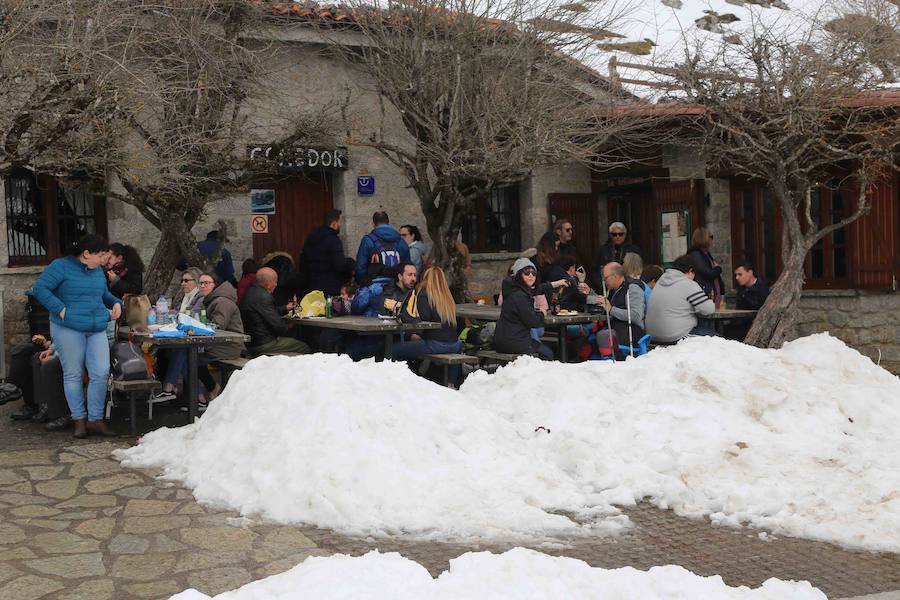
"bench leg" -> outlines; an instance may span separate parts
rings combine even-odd
[[[130,431],[132,436],[136,436],[137,432],[137,427],[136,423],[137,419],[136,398],[137,393],[133,392],[129,394],[130,412]]]
[[[443,383],[444,387],[449,387],[449,365],[444,363],[443,368]]]

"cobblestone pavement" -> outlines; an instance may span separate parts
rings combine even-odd
[[[155,473],[125,468],[109,457],[111,450],[129,444],[129,439],[74,444],[68,435],[46,436],[25,425],[12,436],[6,423],[0,431],[0,598],[115,600],[163,598],[191,586],[211,595],[290,568],[310,555],[359,554],[377,548],[383,552],[396,551],[424,565],[434,576],[447,568],[449,559],[471,550],[502,551],[512,546],[500,544],[472,545],[415,542],[401,539],[353,539],[327,530],[249,522],[233,512],[197,505],[188,491],[154,478]],[[900,555],[848,551],[828,544],[773,536],[761,540],[757,530],[717,527],[642,504],[627,511],[635,526],[619,537],[600,537],[537,549],[548,553],[580,558],[595,566],[648,568],[655,565],[679,564],[701,575],[721,575],[728,584],[757,586],[769,577],[809,580],[833,599],[900,589]]]

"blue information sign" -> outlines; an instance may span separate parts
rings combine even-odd
[[[372,176],[357,176],[357,191],[359,196],[370,196],[375,194],[375,178]]]

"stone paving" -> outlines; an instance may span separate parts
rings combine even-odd
[[[127,445],[130,440],[74,442],[65,434],[46,436],[29,423],[16,431],[0,424],[0,575],[0,598],[22,600],[37,598],[103,600],[163,598],[191,586],[211,595],[290,568],[310,555],[359,554],[377,548],[383,552],[396,551],[424,565],[434,576],[447,568],[448,560],[470,550],[502,551],[512,546],[496,543],[477,545],[417,542],[403,539],[355,539],[317,528],[280,526],[241,518],[234,512],[197,505],[189,492],[172,483],[156,479],[153,472],[124,468],[109,456],[112,449]],[[728,584],[757,586],[769,577],[809,580],[834,599],[900,589],[900,555],[848,551],[828,544],[761,534],[758,530],[717,527],[642,504],[627,511],[635,526],[619,537],[601,537],[538,548],[547,553],[580,558],[595,566],[648,568],[655,565],[679,564],[701,575],[721,575]],[[10,449],[9,441],[21,436],[15,445],[26,449]]]

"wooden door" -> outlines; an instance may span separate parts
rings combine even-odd
[[[568,218],[572,223],[575,235],[574,240],[578,253],[578,264],[589,267],[598,246],[606,239],[598,241],[597,205],[591,194],[548,194],[548,204],[551,227],[559,218]]]
[[[642,248],[644,264],[662,264],[662,257],[660,243],[660,224],[663,213],[680,210],[687,210],[690,214],[690,230],[688,234],[688,246],[690,246],[690,236],[694,228],[701,227],[705,223],[703,206],[704,190],[704,180],[653,180],[652,186],[653,196],[653,210],[645,222],[649,235],[644,236],[647,248]]]
[[[313,229],[321,225],[326,212],[334,207],[330,177],[326,174],[314,174],[306,177],[293,177],[266,184],[261,184],[256,187],[275,190],[275,214],[269,215],[268,234],[253,234],[253,247],[254,255],[258,260],[271,251],[286,251],[297,261],[308,233]]]

